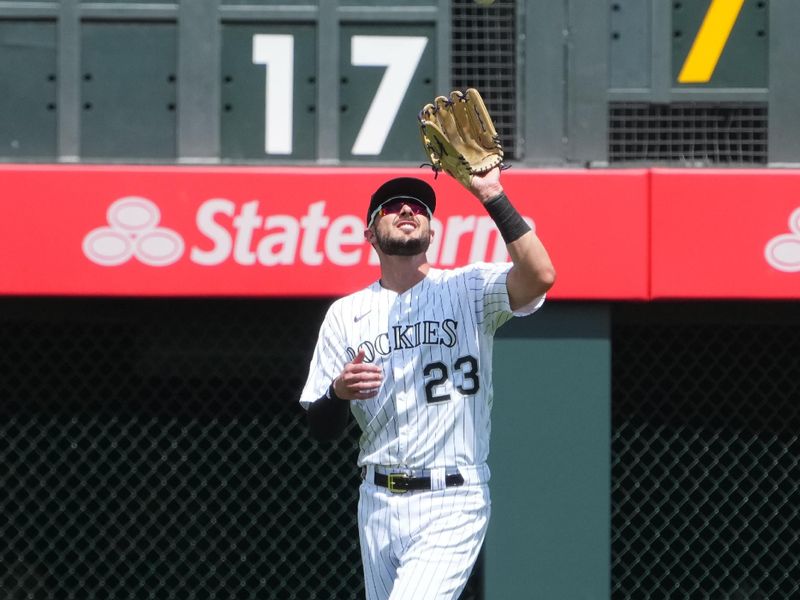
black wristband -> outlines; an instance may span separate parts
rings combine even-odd
[[[506,244],[509,244],[515,241],[532,229],[510,202],[504,192],[501,193],[487,201],[484,205],[488,213],[495,223]]]

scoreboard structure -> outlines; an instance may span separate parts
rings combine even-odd
[[[446,12],[433,2],[406,3],[398,8],[389,2],[234,2],[214,0],[175,2],[65,2],[4,2],[0,9],[0,73],[13,94],[3,100],[2,158],[8,161],[266,163],[334,164],[410,161],[419,159],[418,135],[405,115],[413,115],[442,88],[448,87],[447,77]]]
[[[0,160],[11,162],[121,162],[343,165],[415,164],[422,156],[413,124],[422,104],[454,88],[478,87],[488,102],[511,160],[527,165],[767,165],[797,164],[800,125],[793,105],[800,87],[791,40],[800,16],[790,0],[585,0],[531,1],[499,0],[487,8],[468,0],[295,0],[235,0],[106,2],[33,0],[0,2],[0,76],[6,89],[0,100]]]

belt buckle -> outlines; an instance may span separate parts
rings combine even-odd
[[[409,481],[409,476],[404,473],[391,473],[387,475],[387,485],[388,489],[391,493],[395,493],[399,494],[406,493],[408,489],[397,488],[397,481]]]

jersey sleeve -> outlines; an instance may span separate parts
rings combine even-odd
[[[329,309],[323,321],[309,367],[308,377],[301,394],[299,401],[302,407],[306,409],[314,402],[324,395],[331,383],[341,372],[346,362],[344,337],[341,333],[340,320],[337,315],[336,302]]]
[[[478,309],[485,331],[490,334],[494,334],[500,326],[507,322],[513,317],[520,317],[527,316],[537,311],[543,305],[545,298],[544,294],[536,298],[526,305],[514,311],[511,310],[507,284],[507,277],[513,263],[476,263],[475,267],[477,279],[481,282],[483,294],[478,297]]]

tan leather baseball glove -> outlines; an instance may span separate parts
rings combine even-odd
[[[445,171],[465,186],[469,188],[472,175],[482,175],[503,162],[503,150],[493,123],[483,100],[476,89],[470,88],[464,93],[458,90],[451,92],[450,97],[438,96],[433,103],[424,106],[418,115],[423,144],[434,172]]]

